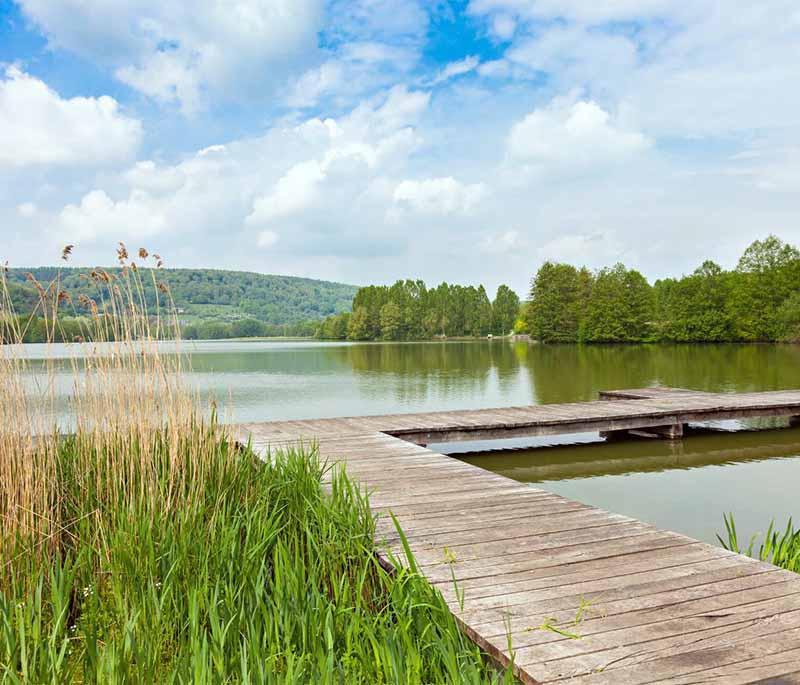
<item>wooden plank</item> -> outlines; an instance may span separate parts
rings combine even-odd
[[[342,469],[359,482],[377,515],[376,542],[403,563],[404,553],[388,511],[397,515],[419,566],[448,602],[461,628],[501,664],[509,664],[508,631],[515,647],[515,672],[524,683],[570,680],[593,683],[696,682],[751,682],[760,678],[784,678],[780,682],[800,682],[800,577],[635,520],[575,502],[456,461],[414,443],[437,440],[544,435],[592,430],[651,430],[654,426],[720,419],[800,415],[800,391],[724,394],[665,388],[609,391],[601,401],[474,410],[284,421],[235,427],[234,435],[264,456],[312,444],[332,467],[325,479]],[[585,613],[576,628],[581,639],[538,628],[546,618],[568,629],[578,611]]]

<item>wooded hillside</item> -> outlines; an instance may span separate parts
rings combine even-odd
[[[328,316],[349,310],[357,287],[333,282],[286,276],[268,275],[249,272],[202,269],[160,269],[157,277],[168,285],[181,319],[188,325],[206,322],[227,323],[245,319],[280,325],[323,319]],[[92,283],[81,276],[90,270],[83,268],[38,267],[30,269],[10,269],[7,276],[12,288],[15,310],[26,313],[38,299],[27,275],[31,273],[38,282],[49,283],[61,272],[62,288],[70,293],[74,302],[78,303],[78,294],[92,295]],[[147,294],[150,299],[155,299],[155,291],[151,288]],[[108,268],[108,272],[115,273],[118,269]],[[75,304],[80,315],[80,304]]]

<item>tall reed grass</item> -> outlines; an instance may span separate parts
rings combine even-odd
[[[97,268],[86,275],[97,294],[81,304],[91,313],[85,322],[83,357],[70,362],[73,382],[69,425],[58,425],[53,386],[61,362],[49,358],[36,375],[19,344],[25,323],[13,310],[4,278],[0,290],[0,338],[10,344],[0,346],[0,681],[11,683],[222,683],[468,683],[510,681],[513,676],[492,671],[477,648],[460,633],[442,597],[412,567],[387,573],[373,552],[375,524],[366,495],[341,472],[326,491],[321,485],[325,469],[315,450],[280,452],[268,464],[232,443],[226,431],[182,379],[183,358],[160,347],[165,333],[177,334],[168,292],[158,281],[159,258],[140,251],[137,265],[121,244],[119,276]],[[60,312],[72,300],[56,279],[50,284],[33,283],[41,295],[37,316],[44,315],[52,332],[57,330]],[[148,312],[143,294],[149,286],[160,290],[164,307]]]

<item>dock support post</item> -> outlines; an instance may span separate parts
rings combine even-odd
[[[789,416],[789,426],[792,427],[800,427],[800,415]]]

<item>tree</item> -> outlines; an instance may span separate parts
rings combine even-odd
[[[347,332],[347,338],[351,340],[366,340],[370,339],[370,335],[367,308],[363,306],[359,306],[354,309],[350,317]]]
[[[585,326],[586,340],[592,342],[633,342],[645,340],[649,336],[653,307],[652,291],[646,280],[637,270],[627,270],[623,264],[618,264],[611,268],[606,268],[599,271],[594,280],[588,305]]]
[[[231,325],[231,329],[232,337],[238,337],[242,338],[251,337],[258,337],[264,335],[264,328],[262,323],[253,319],[243,319],[235,321]]]
[[[800,342],[800,292],[795,292],[782,304],[778,312],[779,332],[779,339],[788,342],[796,343]]]
[[[729,309],[737,339],[751,341],[763,341],[776,340],[781,334],[781,325],[777,313],[782,303],[800,287],[800,251],[772,235],[761,241],[755,241],[746,249],[739,261],[733,281]]]
[[[657,282],[656,287],[657,312],[656,316],[659,338],[679,342],[716,342],[729,340],[731,336],[731,324],[728,310],[729,288],[729,279],[720,266],[711,261],[706,261],[691,274],[678,280],[666,279]]]
[[[519,312],[520,303],[519,296],[506,285],[499,285],[495,298],[492,304],[492,329],[495,334],[501,335],[505,335],[512,331]]]
[[[528,330],[533,337],[543,342],[577,342],[579,338],[579,330],[582,308],[581,297],[582,287],[580,273],[573,265],[545,262],[538,271],[531,284],[530,299],[527,312]]]
[[[402,340],[403,323],[402,311],[399,305],[392,301],[390,301],[381,308],[380,315],[381,337],[385,340]]]

